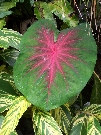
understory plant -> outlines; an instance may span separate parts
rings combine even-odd
[[[0,131],[0,135],[18,135],[16,128],[22,115],[23,116],[32,118],[33,128],[36,135],[90,135],[94,134],[101,135],[101,128],[100,123],[101,117],[100,92],[98,92],[101,86],[101,81],[98,75],[94,71],[94,69],[97,57],[97,50],[96,43],[93,37],[90,26],[86,23],[82,23],[78,24],[78,19],[74,16],[70,17],[70,15],[73,11],[73,10],[68,1],[60,0],[55,0],[51,2],[47,2],[38,1],[34,2],[34,9],[37,20],[31,25],[23,35],[11,29],[3,28],[0,31],[0,59],[2,63],[0,67],[0,124],[1,128]],[[90,102],[84,105],[80,106],[78,105],[78,101],[82,95],[81,92],[91,77],[92,75],[94,79],[94,83],[92,91]],[[58,23],[57,19],[62,21],[62,24],[60,28],[58,28]]]

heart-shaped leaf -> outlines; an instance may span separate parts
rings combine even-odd
[[[15,83],[20,92],[33,104],[45,110],[49,110],[57,107],[65,103],[80,92],[86,84],[90,77],[94,69],[94,67],[96,60],[96,44],[91,33],[90,32],[89,27],[85,23],[73,28],[62,30],[59,34],[59,32],[56,28],[56,27],[55,23],[49,20],[42,19],[34,23],[23,36],[20,45],[20,49],[21,51],[19,56],[14,66],[14,77]]]

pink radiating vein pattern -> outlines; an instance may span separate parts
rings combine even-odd
[[[43,25],[42,29],[37,31],[38,37],[36,40],[38,41],[38,45],[37,46],[33,46],[34,53],[32,55],[29,59],[32,64],[31,68],[29,72],[36,68],[40,69],[38,71],[38,75],[37,79],[43,75],[44,73],[46,74],[46,78],[48,91],[48,96],[49,96],[51,92],[50,91],[51,87],[53,83],[57,72],[61,73],[64,79],[64,81],[66,81],[65,77],[65,73],[63,67],[64,63],[67,67],[68,66],[76,72],[76,70],[71,62],[71,60],[79,60],[78,56],[76,56],[76,51],[80,49],[74,44],[76,43],[80,40],[81,40],[78,36],[78,31],[76,30],[72,30],[66,33],[67,32],[60,33],[58,37],[57,41],[54,41],[54,32],[48,29],[44,28],[44,26]]]

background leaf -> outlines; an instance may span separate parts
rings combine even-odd
[[[6,25],[5,19],[0,19],[0,29],[4,28],[2,27]]]
[[[45,18],[45,19],[54,20],[53,15],[54,14],[60,18],[58,19],[60,19],[64,22],[68,24],[68,27],[75,26],[77,26],[78,22],[78,20],[75,15],[74,15],[70,17],[70,16],[73,12],[73,11],[72,7],[71,7],[69,2],[66,0],[55,0],[53,1],[48,3],[44,2],[36,2],[34,3],[35,7],[34,12],[35,10],[35,14],[38,19]]]
[[[99,122],[95,117],[91,116],[90,116],[87,121],[87,135],[93,135],[93,134],[97,135],[101,135],[101,127]]]
[[[62,105],[62,106],[50,111],[51,114],[55,120],[58,124],[61,130],[67,135],[68,135],[68,131],[70,130],[71,118],[72,118],[71,115],[70,110],[68,104],[66,104]]]
[[[4,28],[3,30],[0,30],[0,46],[1,48],[5,48],[6,49],[10,46],[19,50],[19,46],[22,35],[20,33],[13,30]]]
[[[98,75],[94,72],[93,75],[94,79],[94,83],[91,96],[90,103],[93,104],[101,104],[101,80]]]
[[[88,114],[95,115],[93,116],[101,120],[101,105],[95,104],[93,104],[89,106],[84,108],[84,111],[88,113]]]
[[[12,75],[6,72],[1,72],[0,75],[0,94],[6,94],[4,93],[8,94],[7,93],[11,95],[18,95],[19,92],[18,92],[16,87],[15,86],[14,81]]]
[[[30,103],[22,96],[18,97],[17,99],[15,99],[8,112],[7,111],[7,115],[6,115],[1,127],[0,132],[1,135],[8,135],[12,132],[13,132],[17,125],[19,121],[19,120],[23,114],[31,104],[32,103]]]
[[[58,135],[62,135],[62,134],[56,122],[50,114],[49,112],[45,112],[35,107],[33,107],[33,121],[37,127],[39,131],[40,134],[43,135],[56,135],[54,134]]]
[[[9,65],[13,67],[15,62],[18,57],[19,53],[19,51],[14,49],[15,48],[11,48],[9,49],[5,49],[4,51],[0,51],[1,52],[0,55],[3,61],[4,61],[9,64]]]

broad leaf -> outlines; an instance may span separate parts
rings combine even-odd
[[[0,135],[8,135],[12,132],[13,132],[17,125],[19,121],[19,120],[23,114],[31,104],[32,103],[30,103],[22,96],[18,97],[17,99],[15,99],[8,112],[7,111],[7,115],[6,115],[1,127],[0,131]]]
[[[98,75],[94,72],[93,74],[94,78],[94,83],[91,96],[90,103],[93,104],[101,104],[101,80]]]
[[[1,48],[5,48],[5,49],[9,47],[10,46],[19,50],[19,46],[22,35],[20,33],[13,30],[4,28],[3,30],[0,30],[0,46]]]
[[[68,135],[68,131],[70,130],[71,116],[68,104],[64,104],[64,105],[55,109],[50,111],[50,112],[55,120],[58,124],[61,130],[67,135]]]
[[[84,87],[91,76],[93,72],[96,60],[96,44],[93,37],[91,33],[89,34],[91,35],[88,34],[89,30],[89,26],[86,27],[86,24],[81,24],[76,27],[68,29],[63,30],[59,33],[60,32],[56,29],[56,25],[51,20],[47,20],[43,19],[34,23],[27,31],[22,38],[20,46],[21,51],[16,62],[14,66],[14,79],[16,86],[19,90],[32,104],[41,108],[47,111],[58,107],[69,101],[72,97],[76,96]]]
[[[40,133],[42,135],[56,135],[54,134],[58,135],[62,135],[62,134],[56,122],[50,114],[49,112],[45,112],[35,107],[33,107],[33,121],[36,125],[39,131],[38,135]]]

